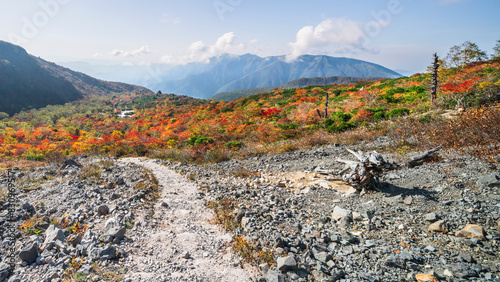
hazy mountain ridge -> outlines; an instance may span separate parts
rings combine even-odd
[[[146,93],[150,93],[149,89],[132,85],[114,82],[108,82],[96,79],[82,73],[73,71],[29,54],[21,47],[2,41],[0,41],[0,97],[2,102],[0,105],[0,112],[4,112],[11,115],[24,109],[39,108],[49,105],[62,104],[83,98],[86,95],[109,95],[126,92]]]
[[[144,93],[151,93],[149,89],[142,87],[125,83],[104,81],[94,78],[83,73],[72,70],[44,60],[39,58],[36,58],[40,65],[55,76],[61,76],[71,83],[81,92],[86,95],[107,95],[115,93],[131,92]]]
[[[400,77],[401,75],[391,70],[376,64],[354,59],[323,56],[304,55],[291,62],[287,62],[285,56],[275,56],[263,58],[253,54],[246,54],[241,56],[224,55],[210,60],[206,71],[188,75],[184,79],[167,80],[151,85],[150,88],[164,92],[203,98],[208,98],[218,93],[241,89],[247,89],[280,85],[299,78],[316,77],[349,76],[354,77],[378,77],[391,78]]]
[[[79,91],[68,81],[61,77],[53,75],[39,65],[38,61],[27,53],[24,49],[6,42],[0,41],[0,98],[2,102],[0,105],[0,112],[4,112],[11,115],[24,109],[37,108],[46,106],[52,104],[61,104],[82,98],[83,94]]]
[[[290,89],[295,88],[306,87],[311,85],[324,86],[336,84],[346,84],[353,83],[361,81],[370,81],[382,79],[378,77],[371,77],[363,78],[340,76],[335,76],[331,77],[323,77],[303,78],[297,79],[281,85],[272,87],[263,87],[246,89],[242,89],[218,93],[210,98],[216,100],[230,101],[244,97],[249,96],[260,93],[267,92],[271,91],[277,88],[284,89]]]

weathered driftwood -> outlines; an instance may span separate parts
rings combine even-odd
[[[380,184],[378,179],[385,170],[392,170],[404,167],[402,165],[387,163],[384,159],[382,155],[375,151],[366,154],[360,151],[356,152],[346,149],[358,159],[358,161],[351,161],[338,159],[338,161],[346,164],[345,168],[336,174],[341,175],[343,180],[358,190],[360,190],[371,187],[377,190]],[[439,147],[429,150],[415,157],[409,159],[403,164],[407,167],[414,167],[422,164],[430,158],[436,152],[441,149],[441,145]]]
[[[439,146],[435,148],[427,151],[417,156],[413,157],[409,159],[405,162],[405,166],[410,167],[410,168],[413,167],[421,165],[425,162],[429,160],[436,152],[440,150],[442,146]]]
[[[376,189],[378,185],[378,178],[384,170],[389,168],[392,166],[384,161],[384,157],[375,151],[366,154],[360,151],[356,152],[346,149],[358,159],[358,161],[338,160],[338,161],[346,164],[345,168],[337,174],[342,175],[342,180],[348,183],[358,190],[360,190],[366,187],[371,186]]]

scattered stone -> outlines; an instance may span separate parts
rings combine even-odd
[[[351,216],[351,211],[346,209],[341,208],[337,206],[335,206],[333,211],[331,215],[331,218],[335,220],[338,220],[343,218],[347,216]]]
[[[281,257],[277,259],[277,269],[284,273],[290,270],[296,270],[297,268],[297,263],[294,257],[292,256],[289,256],[285,257]]]
[[[436,249],[432,246],[427,246],[427,247],[423,249],[429,252],[434,252]]]
[[[472,269],[467,265],[462,263],[453,263],[455,264],[451,264],[451,269],[454,276],[461,278],[477,277],[478,275],[476,271]]]
[[[49,244],[57,240],[64,242],[65,238],[63,230],[59,227],[55,225],[50,225],[48,229],[45,232],[45,239],[44,244]]]
[[[121,240],[123,239],[126,231],[126,227],[121,225],[116,218],[111,218],[106,221],[105,226],[105,235],[108,235],[118,239]]]
[[[446,221],[444,220],[440,220],[433,223],[429,226],[429,229],[430,231],[439,232],[447,233],[448,231],[448,225]]]
[[[355,221],[362,221],[363,219],[363,215],[362,217],[361,213],[357,212],[352,212],[352,219]]]
[[[268,282],[285,282],[285,279],[283,275],[282,275],[278,272],[273,270],[269,270],[266,276],[265,280]]]
[[[21,282],[23,281],[21,277],[17,275],[12,276],[11,278],[9,278],[8,282]]]
[[[93,261],[102,260],[100,261],[109,260],[116,258],[116,251],[117,251],[115,247],[111,245],[106,245],[106,246],[99,248],[92,248],[89,252],[89,258]]]
[[[446,269],[445,269],[443,273],[443,275],[449,277],[453,277],[453,274],[450,270]]]
[[[19,258],[23,261],[25,261],[29,264],[35,263],[38,256],[38,243],[35,242],[23,248],[19,254]]]
[[[72,159],[66,159],[61,167],[62,170],[63,168],[63,170],[70,167],[80,168],[83,167],[81,164]]]
[[[475,262],[474,258],[470,255],[469,254],[461,253],[459,256],[460,259],[465,262],[471,263]]]
[[[118,185],[122,185],[126,184],[125,180],[123,179],[125,178],[120,177],[116,179],[115,184]]]
[[[69,237],[68,235],[67,242],[70,244],[74,247],[79,244],[81,243],[82,239],[82,235],[80,234],[71,234]]]
[[[417,274],[416,276],[415,274],[415,279],[419,282],[438,282],[438,279],[434,276],[430,274]]]
[[[109,212],[109,207],[107,205],[103,204],[104,205],[100,205],[97,209],[98,214],[101,215],[107,215]]]
[[[3,281],[7,278],[9,274],[11,269],[10,265],[9,265],[5,263],[0,263],[0,281]]]
[[[480,186],[481,185],[487,186],[492,188],[495,187],[500,187],[500,177],[493,173],[489,173],[491,174],[488,174],[479,178],[477,182]]]
[[[93,265],[86,264],[84,265],[77,271],[83,273],[87,275],[90,275],[91,272],[93,267],[91,266]]]
[[[345,278],[345,273],[342,269],[334,268],[333,268],[330,273],[332,281],[337,281]]]
[[[500,199],[488,185],[473,185],[483,174],[492,172],[482,161],[464,156],[443,161],[428,163],[416,168],[399,170],[389,179],[386,172],[380,179],[382,193],[374,191],[348,197],[337,191],[334,177],[321,175],[312,180],[312,171],[318,166],[332,171],[339,165],[331,161],[331,157],[343,157],[344,148],[327,147],[275,155],[265,155],[229,161],[219,164],[200,166],[156,160],[155,163],[168,166],[185,175],[194,175],[203,188],[193,195],[193,200],[204,202],[217,201],[226,198],[235,200],[235,222],[241,220],[243,228],[236,231],[238,236],[245,236],[256,248],[269,249],[282,261],[290,257],[296,261],[290,267],[283,263],[270,269],[268,264],[261,265],[262,275],[257,281],[311,281],[316,278],[320,281],[418,281],[415,274],[426,273],[442,281],[495,280],[500,274],[496,255],[499,251]],[[150,196],[149,191],[134,189],[134,184],[142,181],[144,167],[122,166],[126,159],[120,159],[112,166],[101,167],[101,183],[112,183],[110,191],[102,184],[90,184],[71,167],[64,173],[53,167],[55,174],[44,172],[47,176],[41,187],[22,194],[20,203],[31,202],[46,223],[50,217],[60,218],[63,214],[71,224],[78,222],[89,226],[84,237],[80,239],[62,229],[62,238],[52,240],[46,247],[38,242],[41,253],[36,259],[37,265],[17,264],[15,273],[23,281],[45,280],[60,281],[69,265],[71,257],[84,258],[80,273],[92,273],[89,268],[95,260],[104,271],[116,270],[115,265],[128,270],[123,281],[143,281],[146,275],[154,275],[154,280],[212,281],[219,268],[200,274],[198,267],[200,261],[213,261],[222,259],[225,267],[239,267],[243,262],[235,255],[218,256],[231,236],[207,247],[204,240],[213,233],[205,234],[199,225],[193,226],[187,222],[198,214],[186,213],[185,209],[189,204],[179,199],[185,196],[182,189],[173,189],[159,177],[162,198],[152,204],[141,200]],[[101,205],[110,205],[106,215],[113,214],[119,231],[126,222],[134,222],[121,241],[107,233],[110,226],[98,210]],[[472,222],[479,224],[488,232],[487,241],[474,238],[457,238],[454,232]],[[37,237],[43,240],[47,237],[44,226],[39,224],[35,227],[44,231],[40,234],[16,237],[18,246],[28,246]],[[301,193],[294,188],[301,182],[308,188],[312,182],[326,178],[332,190],[314,184],[309,193]],[[261,175],[237,178],[231,174],[241,166]],[[196,251],[190,249],[192,256],[182,260],[184,244],[196,239]],[[18,206],[19,224],[25,221],[26,210]],[[336,206],[348,212],[332,218]],[[440,235],[424,230],[428,228],[433,231],[446,233],[452,230],[454,234]],[[0,235],[4,226],[4,213],[0,213]],[[286,178],[286,187],[276,187],[277,182]],[[91,274],[85,280],[98,281],[99,276]],[[96,160],[90,160],[81,163],[85,166],[95,164]],[[433,188],[439,185],[445,187],[437,194]],[[155,208],[154,217],[144,216],[151,211],[151,207]],[[37,171],[28,173],[34,180],[38,178]],[[127,185],[114,185],[121,177]],[[1,249],[10,243],[4,239],[0,244]],[[439,223],[439,214],[447,220]],[[111,207],[109,199],[117,198]],[[299,170],[300,175],[290,175]],[[431,218],[431,210],[437,218]],[[186,235],[179,236],[181,229]],[[119,258],[116,262],[107,261]]]
[[[474,224],[467,224],[463,229],[456,232],[456,236],[461,237],[469,238],[473,238],[481,240],[485,240],[485,234],[486,234],[484,230],[481,226]]]
[[[332,257],[329,253],[325,252],[317,252],[314,256],[316,260],[321,261],[319,262],[326,263],[328,261],[332,259]]]
[[[425,215],[425,220],[430,222],[434,222],[438,220],[438,215],[437,217],[436,213],[432,212],[433,213],[429,213]]]
[[[407,205],[411,205],[413,202],[413,198],[412,196],[408,196],[404,199],[404,203]]]
[[[34,214],[35,213],[35,209],[29,202],[25,202],[22,206],[23,209],[27,212],[31,214]]]
[[[188,251],[184,251],[182,254],[182,258],[187,259],[188,259],[192,256],[191,255]]]

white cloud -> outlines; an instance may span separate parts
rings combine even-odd
[[[109,53],[110,54],[117,57],[134,57],[143,55],[147,54],[151,52],[149,46],[145,45],[138,49],[130,51],[128,51],[117,49],[114,50]]]
[[[240,44],[235,43],[236,39],[236,35],[232,32],[228,32],[219,37],[213,45],[207,45],[202,41],[197,41],[192,43],[188,48],[188,54],[184,55],[176,56],[168,55],[161,57],[161,62],[168,64],[186,64],[192,62],[208,62],[209,59],[216,56],[224,54],[242,54],[248,51],[248,44],[238,43]],[[256,44],[256,41],[252,40],[252,44]]]
[[[372,21],[365,24],[343,18],[332,18],[323,21],[315,27],[313,26],[306,26],[302,28],[297,32],[295,41],[288,44],[291,49],[291,53],[287,57],[288,60],[293,60],[302,55],[310,53],[335,54],[356,53],[362,51],[374,52],[374,50],[367,47],[367,33],[373,35],[370,28],[374,28],[375,32],[379,32],[381,28],[387,26],[389,23],[385,21]]]

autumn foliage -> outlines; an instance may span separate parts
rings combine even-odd
[[[57,159],[77,154],[95,154],[116,156],[135,155],[139,156],[150,155],[187,161],[210,162],[224,160],[238,154],[246,154],[263,151],[274,144],[281,144],[280,150],[291,150],[337,140],[343,140],[341,136],[373,136],[386,133],[381,127],[393,127],[389,122],[396,119],[423,115],[430,111],[453,109],[459,105],[466,108],[479,108],[460,117],[456,123],[445,123],[450,132],[467,132],[469,127],[476,127],[474,137],[448,138],[445,144],[451,147],[498,143],[498,131],[490,132],[485,128],[494,123],[498,124],[498,107],[492,106],[499,100],[500,80],[500,63],[492,62],[474,63],[462,68],[440,70],[439,76],[440,86],[435,104],[430,103],[430,75],[418,74],[408,77],[318,87],[314,86],[296,89],[281,89],[228,102],[201,100],[182,96],[157,94],[141,95],[131,93],[118,95],[113,98],[101,96],[90,97],[61,106],[54,106],[20,113],[11,118],[0,120],[0,159],[5,160],[25,159],[38,161]],[[317,109],[324,111],[326,93],[329,94],[329,111],[331,118],[326,120],[318,116]],[[434,138],[434,142],[441,140],[431,132],[426,132],[428,138]],[[119,115],[126,110],[134,112],[127,115]]]

